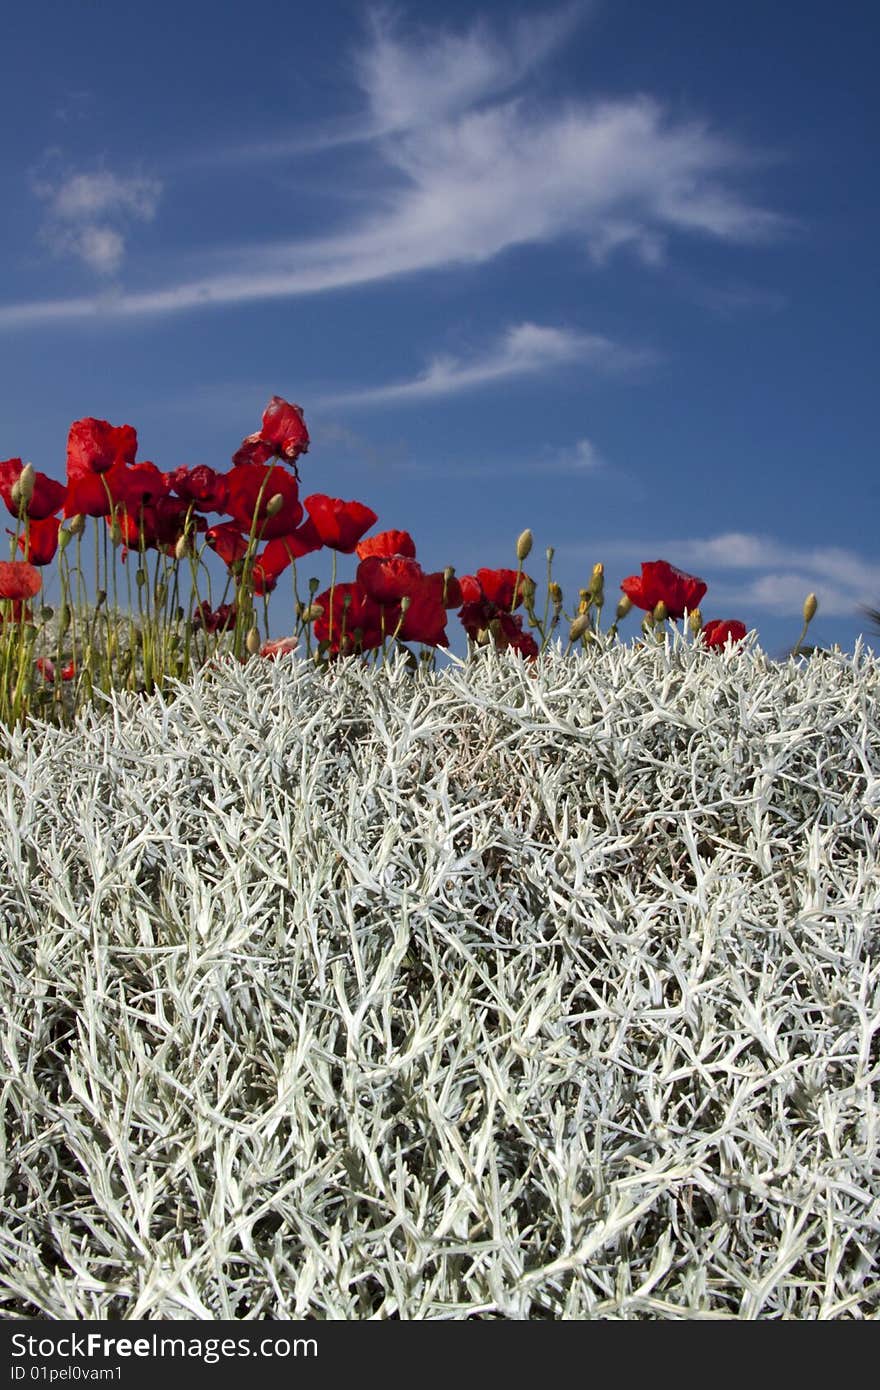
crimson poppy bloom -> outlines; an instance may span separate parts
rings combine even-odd
[[[17,543],[24,559],[37,566],[45,566],[53,560],[57,551],[60,522],[59,517],[51,516],[42,520],[30,520],[26,533],[18,536]]]
[[[198,465],[191,468],[184,466],[178,468],[167,475],[170,488],[183,500],[204,512],[215,511],[219,513],[227,513],[228,483],[224,475],[205,465]]]
[[[706,623],[703,627],[700,634],[706,647],[711,648],[723,648],[729,637],[733,643],[741,642],[746,636],[747,630],[744,624],[737,620],[721,620],[715,619]]]
[[[302,518],[303,510],[299,500],[297,480],[280,465],[237,465],[225,476],[228,487],[228,500],[226,509],[244,532],[257,534],[268,540],[286,535],[294,531]],[[282,497],[281,510],[269,517],[265,509],[276,494]]]
[[[281,573],[295,560],[320,548],[323,543],[310,517],[306,518],[294,532],[269,541],[255,560],[253,571],[255,592],[261,594],[265,583],[267,592],[274,588]]]
[[[460,583],[464,603],[476,603],[485,602],[507,611],[519,606],[528,591],[534,591],[534,582],[525,573],[503,568],[493,570],[482,568],[477,570],[476,576],[463,576]]]
[[[382,645],[383,635],[382,630],[383,622],[382,609],[355,583],[338,583],[333,590],[332,619],[329,587],[313,601],[313,605],[323,607],[323,613],[314,620],[313,631],[318,642],[329,641],[331,651],[338,655],[341,641],[345,653],[352,653],[356,647],[364,651],[374,649]],[[345,595],[351,595],[350,607],[345,608]],[[363,633],[359,640],[355,636],[356,628]],[[385,627],[388,632],[388,615],[386,614]]]
[[[324,545],[344,553],[352,553],[361,537],[378,519],[377,514],[359,501],[346,501],[321,494],[314,494],[305,499],[305,505]]]
[[[674,567],[662,559],[652,562],[641,562],[642,575],[624,578],[620,587],[636,607],[652,612],[659,602],[665,603],[669,618],[677,619],[683,617],[685,609],[691,612],[698,607],[708,588],[704,581]]]
[[[369,555],[357,566],[356,578],[362,589],[377,603],[384,605],[396,603],[405,595],[413,595],[425,579],[424,573],[416,560],[399,554],[389,556]]]
[[[42,585],[42,578],[37,568],[28,561],[0,561],[0,598],[4,599],[21,600],[33,597],[38,593]]]
[[[223,522],[208,528],[205,533],[207,542],[230,569],[236,563],[244,558],[248,548],[248,541],[242,534],[240,528],[234,522]]]
[[[34,520],[43,520],[49,517],[61,507],[65,496],[65,486],[41,472],[36,472],[33,492],[24,509],[24,514]],[[24,465],[19,457],[0,462],[0,494],[13,517],[19,517],[19,505],[12,499],[12,490],[19,479]]]
[[[233,463],[237,465],[263,464],[273,457],[284,458],[295,464],[298,457],[308,451],[310,441],[301,406],[287,402],[277,395],[272,397],[262,416],[262,428],[246,438],[233,456]]]
[[[87,472],[98,473],[108,472],[116,463],[133,464],[137,449],[137,435],[135,429],[128,425],[114,427],[109,422],[90,417],[73,422],[69,430],[67,449],[67,477],[77,477]]]
[[[416,554],[416,547],[411,535],[407,531],[390,529],[359,542],[356,547],[356,552],[360,560],[373,556],[385,557],[402,556],[414,559]]]

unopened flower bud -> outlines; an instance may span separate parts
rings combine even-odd
[[[590,620],[588,612],[583,612],[571,623],[569,631],[569,639],[572,643],[581,639],[590,627]]]
[[[598,561],[593,568],[589,589],[591,598],[596,605],[601,607],[604,602],[604,564]]]
[[[277,515],[281,510],[284,504],[284,499],[282,493],[275,493],[269,500],[265,509],[265,514],[267,518],[271,518]]]
[[[619,622],[630,612],[633,606],[633,602],[629,595],[624,594],[618,602],[616,610],[616,621]]]
[[[590,605],[590,593],[588,588],[580,588],[579,593],[580,601],[578,607],[578,614],[583,615],[588,613]]]
[[[66,529],[69,535],[73,537],[81,535],[85,528],[86,519],[84,514],[77,514],[69,519]]]
[[[309,595],[314,596],[318,589],[321,581],[318,578],[313,576],[308,581]]]
[[[302,610],[302,621],[307,624],[316,621],[324,612],[324,607],[319,604],[314,604],[308,606]]]
[[[689,613],[688,620],[688,626],[691,632],[696,636],[702,630],[703,622],[701,610],[697,607]]]
[[[178,539],[175,545],[174,550],[175,559],[179,561],[183,560],[186,556],[192,553],[191,535],[185,531]]]
[[[563,601],[563,592],[561,587],[556,581],[551,581],[548,587],[549,594],[555,608],[560,608]]]
[[[119,546],[122,542],[123,538],[123,533],[122,528],[118,520],[114,518],[110,526],[109,531],[111,543],[115,546]]]
[[[17,507],[27,506],[33,495],[35,486],[36,474],[32,464],[27,463],[22,469],[16,483],[12,485],[11,494],[13,504]]]
[[[818,607],[818,601],[815,593],[809,593],[805,601],[803,608],[803,615],[805,626],[811,622],[817,611]]]
[[[531,530],[527,528],[520,535],[517,540],[516,547],[516,554],[519,562],[523,562],[528,556],[531,551],[533,543],[533,534]]]
[[[489,631],[481,628],[477,630],[476,641],[478,644],[483,646],[488,644],[490,636]]]
[[[409,609],[411,602],[411,597],[408,595],[401,596],[400,605],[401,614],[404,614]]]
[[[655,623],[660,623],[665,621],[668,616],[668,609],[666,604],[661,600],[655,605],[653,612],[653,619]]]
[[[259,652],[261,645],[260,633],[255,625],[248,631],[245,641],[246,650],[251,655],[255,655]]]

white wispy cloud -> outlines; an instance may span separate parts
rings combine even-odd
[[[482,24],[462,34],[399,35],[386,16],[376,20],[355,68],[362,89],[373,156],[356,217],[313,238],[204,250],[212,270],[198,278],[168,276],[161,284],[99,304],[88,298],[0,306],[0,327],[61,320],[102,312],[118,317],[167,313],[326,292],[422,272],[484,264],[511,248],[570,242],[601,264],[625,248],[649,265],[661,263],[670,239],[683,233],[745,244],[779,236],[786,228],[785,219],[748,201],[734,186],[750,158],[699,121],[674,122],[659,103],[646,96],[594,102],[546,100],[538,103],[513,90],[556,47],[578,13],[577,7],[544,19],[523,21],[502,39]],[[85,221],[89,187],[51,190],[56,226],[65,228],[65,207],[70,206],[73,232]],[[81,238],[71,244],[83,258],[118,263],[119,247],[87,247]],[[102,187],[117,194],[116,208],[136,216],[137,196],[126,201],[112,179]],[[112,225],[96,213],[88,226]],[[102,186],[91,186],[96,203],[101,204]]]
[[[56,153],[51,151],[41,170],[31,175],[32,192],[46,204],[46,218],[41,229],[41,238],[54,254],[74,257],[102,276],[119,272],[126,252],[126,230],[131,221],[150,221],[155,215],[162,191],[160,180],[139,175],[122,176],[105,169],[89,172],[51,171],[51,166],[57,162]]]
[[[754,608],[779,617],[800,617],[807,593],[816,592],[823,616],[853,616],[863,604],[877,606],[880,599],[880,566],[842,547],[792,546],[766,534],[731,532],[709,537],[655,539],[647,543],[638,540],[618,538],[589,545],[557,546],[558,555],[592,562],[597,556],[629,565],[625,573],[639,573],[642,561],[664,558],[677,567],[701,576],[710,586],[702,609],[713,616],[745,616]],[[733,571],[743,572],[738,578],[729,577]],[[731,609],[719,615],[719,608]]]
[[[367,406],[392,402],[416,401],[453,395],[478,387],[499,383],[515,378],[545,373],[555,368],[579,363],[609,370],[620,369],[643,363],[648,355],[628,350],[599,335],[584,334],[567,329],[525,322],[509,328],[484,353],[465,358],[448,355],[435,357],[421,374],[412,379],[319,398],[315,403],[324,406]]]

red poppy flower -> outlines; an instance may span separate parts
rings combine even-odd
[[[51,516],[42,520],[30,520],[26,534],[18,535],[17,544],[24,559],[37,566],[45,566],[53,560],[57,551],[60,522],[59,517]]]
[[[429,576],[423,576],[420,584],[410,595],[410,603],[402,618],[398,636],[401,640],[415,642],[430,646],[448,646],[446,628],[446,611]],[[397,625],[395,620],[389,631],[394,631]]]
[[[245,557],[248,547],[247,539],[242,535],[239,527],[234,522],[224,522],[208,528],[205,533],[207,542],[229,568],[237,562]]]
[[[302,518],[303,510],[299,500],[297,480],[280,465],[265,465],[237,465],[225,476],[228,487],[227,510],[245,533],[252,531],[263,539],[269,540],[286,535],[294,531]],[[283,498],[280,510],[272,516],[267,516],[266,509],[272,498],[278,494]],[[258,514],[255,521],[258,498],[260,498]]]
[[[746,638],[747,630],[744,624],[737,620],[714,620],[708,621],[703,627],[700,634],[706,647],[711,648],[715,647],[723,648],[729,637],[734,644]]]
[[[227,512],[228,484],[225,477],[206,465],[198,465],[191,468],[179,467],[168,475],[169,486],[179,498],[205,512],[215,511],[221,513]]]
[[[319,535],[310,517],[306,517],[305,521],[292,533],[274,539],[267,543],[260,555],[256,557],[253,572],[255,592],[261,594],[265,583],[267,592],[274,587],[281,573],[295,560],[320,548],[322,543]]]
[[[416,551],[415,543],[407,531],[390,529],[359,542],[356,547],[357,556],[362,560],[371,556],[388,557],[397,555],[415,559]]]
[[[116,427],[103,420],[88,417],[74,422],[70,428],[67,447],[67,477],[79,476],[85,472],[104,473],[118,463],[129,464],[134,462],[137,449],[137,435],[135,429],[128,425]]]
[[[298,639],[292,636],[288,636],[283,638],[272,640],[265,643],[260,650],[260,656],[276,658],[280,656],[296,650],[298,645]]]
[[[529,589],[534,590],[535,584],[526,574],[510,569],[494,569],[477,569],[476,576],[463,576],[460,582],[461,593],[465,604],[484,601],[508,612],[521,603]],[[516,592],[516,601],[514,604],[514,592]]]
[[[38,593],[42,585],[42,578],[37,568],[27,561],[0,561],[0,598],[5,599],[21,600],[33,597]]]
[[[313,628],[316,639],[320,642],[329,640],[331,652],[338,654],[343,633],[343,622],[345,635],[344,653],[354,652],[356,642],[363,651],[378,648],[382,643],[382,609],[355,583],[338,583],[333,590],[332,625],[330,611],[330,588],[313,600],[314,605],[322,607],[323,613],[315,620]],[[351,602],[347,610],[344,605],[346,595],[351,595]],[[362,639],[355,639],[355,629],[362,630]],[[386,613],[386,633],[390,630]]]
[[[386,557],[371,555],[362,560],[357,569],[356,578],[363,590],[376,602],[382,605],[394,604],[406,595],[414,595],[426,578],[417,560],[398,554]]]
[[[685,609],[691,612],[698,607],[707,590],[707,585],[700,579],[676,568],[661,559],[653,562],[642,562],[642,575],[626,577],[620,587],[636,606],[651,613],[659,602],[664,602],[670,618],[677,619],[683,617]]]
[[[284,458],[294,463],[299,456],[307,451],[310,442],[301,407],[295,404],[289,403],[279,396],[273,396],[263,413],[261,429],[245,439],[232,460],[235,465],[263,464],[273,457]]]
[[[36,472],[33,493],[24,509],[25,515],[34,520],[43,520],[49,517],[61,507],[65,496],[65,486],[40,472]],[[19,514],[19,506],[12,499],[12,489],[19,479],[23,466],[21,458],[13,458],[0,463],[0,493],[10,513],[17,518]]]
[[[115,520],[121,531],[125,549],[123,553],[123,559],[130,548],[139,550],[142,544],[145,549],[157,548],[169,553],[184,532],[191,505],[181,499],[165,495],[160,497],[154,504],[138,505],[131,511],[124,507],[116,512]],[[207,519],[197,514],[189,514],[189,529],[204,533],[207,526]],[[111,520],[109,514],[106,519],[109,526]]]
[[[305,505],[324,545],[344,553],[352,553],[364,532],[378,520],[377,514],[358,501],[345,501],[320,494],[314,494],[305,499]]]

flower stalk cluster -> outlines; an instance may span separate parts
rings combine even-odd
[[[542,616],[537,615],[535,582],[523,568],[533,551],[534,535],[527,527],[515,541],[516,568],[482,568],[458,578],[452,565],[434,573],[423,570],[410,532],[392,528],[368,535],[379,516],[364,503],[315,492],[301,499],[299,463],[311,441],[301,407],[275,395],[264,410],[260,429],[244,439],[225,472],[203,465],[162,472],[153,462],[138,462],[136,429],[89,417],[74,422],[68,434],[65,481],[56,481],[15,457],[0,463],[0,494],[12,518],[10,560],[0,562],[0,721],[14,724],[31,714],[67,719],[103,690],[153,692],[226,654],[242,662],[305,648],[306,657],[322,664],[350,654],[378,660],[402,646],[414,667],[433,664],[437,649],[446,649],[448,616],[454,610],[467,636],[470,655],[487,646],[512,650],[530,662],[546,649],[562,623],[568,622],[568,648],[598,643],[606,600],[604,564],[597,562],[571,613],[552,574],[553,547],[546,548],[547,592]],[[693,639],[709,649],[743,640],[747,629],[739,620],[701,620],[706,582],[657,559],[623,580],[613,621],[604,637],[613,638],[633,607],[641,609],[643,641],[663,640],[666,624],[686,617]],[[269,635],[269,597],[289,570],[295,613],[295,632],[274,641]],[[332,554],[331,585],[321,593],[318,579],[308,579],[308,600],[300,596],[296,562],[325,549]],[[55,560],[61,589],[57,608],[33,606],[43,587],[42,570]],[[84,556],[89,521],[93,527],[93,597],[87,591]],[[214,554],[225,568],[225,586],[217,595],[206,559]],[[355,579],[337,580],[337,556],[356,557]],[[812,593],[804,604],[804,627],[794,652],[798,653],[818,604]]]

